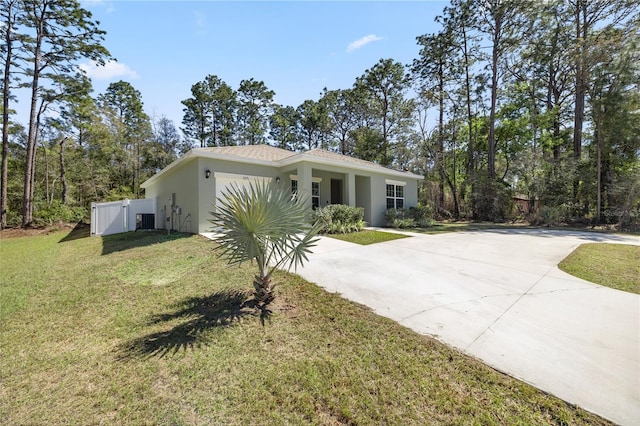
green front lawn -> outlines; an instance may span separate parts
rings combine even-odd
[[[366,245],[399,239],[405,238],[409,235],[371,230],[362,230],[364,231],[342,234],[326,234],[325,236],[362,245]]]
[[[640,246],[616,244],[592,243],[581,245],[559,264],[560,269],[575,276],[594,283],[613,288],[633,293],[640,294]]]
[[[213,243],[197,236],[139,232],[101,238],[62,234],[1,240],[0,245],[0,349],[1,417],[6,425],[107,424],[207,425],[338,424],[523,424],[604,424],[608,422],[499,372],[431,338],[421,336],[358,305],[324,291],[294,275],[276,274],[279,294],[273,307],[274,313],[265,323],[244,305],[253,275],[251,265],[230,268],[212,255]]]
[[[479,231],[495,229],[520,229],[528,227],[528,225],[520,224],[503,223],[481,222],[436,222],[431,226],[423,228],[419,228],[411,229],[412,231],[427,234],[436,234],[456,232],[464,232]]]

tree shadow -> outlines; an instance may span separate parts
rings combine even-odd
[[[90,225],[83,222],[79,221],[70,232],[61,239],[58,243],[67,242],[89,237],[90,235]]]
[[[510,235],[528,235],[545,238],[562,237],[574,237],[582,240],[594,242],[607,242],[611,241],[622,242],[627,241],[629,237],[633,237],[633,235],[618,234],[609,232],[592,230],[582,230],[543,228],[534,227],[530,228],[510,229],[491,229],[482,232]]]
[[[162,358],[170,354],[196,348],[209,341],[206,331],[211,329],[228,327],[248,316],[253,317],[260,315],[260,311],[251,297],[252,292],[233,290],[223,290],[208,296],[187,298],[176,305],[175,311],[151,317],[146,324],[152,326],[183,320],[177,325],[167,330],[152,333],[136,338],[121,345],[118,351],[120,360],[136,357],[149,358],[154,356]]]
[[[147,246],[183,238],[190,238],[193,234],[174,232],[168,235],[166,231],[137,231],[115,234],[106,236],[102,236],[102,255],[107,255],[111,253],[128,250],[134,248]]]

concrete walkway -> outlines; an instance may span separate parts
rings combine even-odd
[[[413,234],[413,237],[363,247],[323,236],[306,266],[296,271],[306,279],[356,302],[369,306],[377,313],[395,320],[419,333],[433,336],[511,375],[559,397],[620,424],[640,425],[640,296],[599,286],[568,275],[557,268],[557,264],[581,243],[606,242],[640,245],[640,238],[581,232],[533,230],[496,230],[434,235]]]

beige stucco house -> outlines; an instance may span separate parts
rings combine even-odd
[[[319,149],[298,153],[266,145],[195,148],[143,183],[146,198],[156,199],[156,228],[198,233],[211,231],[212,226],[209,221],[217,199],[221,197],[226,187],[232,183],[243,185],[256,180],[274,181],[294,191],[307,194],[309,209],[334,204],[344,204],[364,208],[365,221],[372,226],[381,226],[385,225],[384,212],[391,207],[409,207],[417,205],[417,182],[424,177],[410,173],[393,170],[374,163]]]

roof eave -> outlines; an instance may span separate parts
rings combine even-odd
[[[405,172],[376,166],[372,165],[372,166],[342,162],[342,161],[307,155],[304,152],[285,159],[279,162],[280,166],[285,166],[294,164],[298,162],[306,161],[312,163],[354,169],[376,173],[402,177],[407,178],[412,178],[418,180],[424,180],[423,176],[414,174],[410,172]]]
[[[176,160],[156,174],[141,184],[141,188],[146,188],[158,180],[163,175],[182,164],[197,158],[204,158],[252,164],[275,167],[279,165],[279,161],[264,160],[228,154],[222,154],[203,150],[195,147],[182,157]]]
[[[255,164],[257,165],[282,167],[305,161],[315,164],[328,165],[394,176],[419,180],[423,180],[425,177],[416,174],[375,166],[370,166],[362,164],[356,164],[308,155],[304,152],[276,161],[258,159],[206,151],[195,147],[182,157],[176,160],[140,185],[145,189],[171,170],[196,158],[205,158],[242,163]]]
[[[188,151],[185,155],[175,160],[159,172],[154,175],[139,185],[145,189],[150,185],[157,181],[160,177],[168,172],[173,169],[184,163],[188,162],[197,157],[198,155],[194,153],[194,149]]]
[[[204,158],[223,160],[244,163],[248,163],[267,166],[276,166],[280,163],[278,161],[266,160],[259,159],[228,154],[223,154],[205,151],[201,151],[196,153],[197,156]]]

